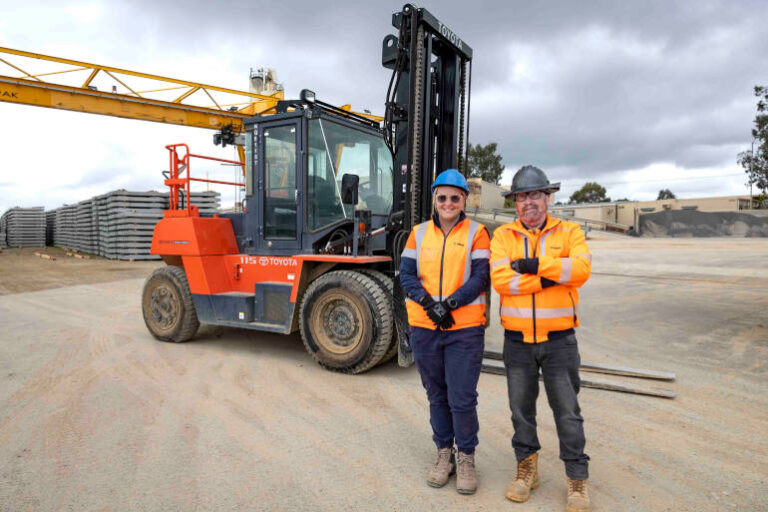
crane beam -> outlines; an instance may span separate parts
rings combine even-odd
[[[75,60],[56,57],[30,52],[3,47],[0,47],[0,54],[7,54],[73,66],[80,70],[84,68],[88,69],[101,70],[115,74],[125,75],[168,83],[200,88],[225,93],[251,97],[253,101],[262,100],[272,100],[272,96],[242,91],[221,87],[203,84],[156,75],[108,66],[99,65]],[[26,72],[15,66],[9,63],[7,64],[26,74]]]
[[[250,113],[241,113],[164,101],[86,89],[4,76],[0,75],[0,101],[65,110],[90,113],[110,116],[219,130],[224,126],[231,125],[236,133],[243,132],[243,120],[254,115]]]
[[[0,101],[118,117],[219,130],[226,126],[232,126],[233,133],[242,133],[244,118],[274,114],[278,102],[284,99],[284,93],[281,89],[268,95],[230,89],[91,63],[0,47],[0,62],[19,72],[23,76],[10,76],[0,75]],[[87,71],[89,75],[81,86],[42,80],[38,77],[55,75],[61,79],[65,74]],[[126,90],[119,92],[114,84],[111,92],[99,91],[92,83],[102,71]],[[34,61],[44,61],[67,68],[59,70],[33,74],[22,68],[32,65]],[[210,106],[198,106],[183,102],[191,99],[200,90],[214,104]],[[172,101],[145,96],[152,93],[169,91],[177,89],[184,90]],[[147,91],[129,84],[129,79],[140,79],[154,82]],[[6,56],[25,60],[17,65],[7,60]],[[362,115],[380,122],[383,118],[366,113]],[[229,95],[217,100],[213,93]]]

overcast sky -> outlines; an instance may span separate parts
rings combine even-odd
[[[553,181],[563,181],[563,200],[587,181],[603,183],[610,198],[654,199],[660,188],[669,188],[680,197],[746,194],[745,176],[735,162],[737,153],[749,148],[755,108],[752,86],[768,83],[768,32],[763,25],[768,16],[768,1],[644,1],[542,2],[500,1],[420,2],[474,49],[470,142],[484,144],[497,141],[507,170],[501,184],[509,185],[513,171],[528,162],[544,169]],[[394,1],[279,2],[190,0],[173,2],[111,0],[83,2],[18,2],[0,16],[0,46],[245,90],[250,67],[273,66],[291,97],[304,88],[311,88],[324,101],[382,113],[389,71],[381,67],[381,40],[393,30],[390,16],[403,5]],[[166,143],[188,142],[196,152],[235,159],[234,151],[211,145],[212,131],[0,103],[0,213],[11,206],[44,206],[49,209],[119,188],[134,190],[164,190],[160,171],[166,169]],[[0,74],[19,76],[1,63]],[[231,169],[221,168],[208,171],[231,174]]]

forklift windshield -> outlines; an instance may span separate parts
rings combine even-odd
[[[372,214],[389,215],[392,206],[393,196],[393,165],[392,156],[382,137],[346,126],[327,119],[320,118],[309,120],[308,169],[308,211],[307,216],[309,230],[314,231],[343,219],[353,218],[353,208],[372,210]],[[359,205],[343,205],[341,199],[341,179],[344,174],[353,174],[359,176]]]

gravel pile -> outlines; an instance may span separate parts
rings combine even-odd
[[[668,210],[660,212],[639,215],[639,231],[641,236],[650,237],[768,237],[768,217],[736,212],[704,212],[693,210]]]

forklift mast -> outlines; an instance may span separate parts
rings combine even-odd
[[[383,39],[382,66],[393,70],[387,93],[384,127],[386,141],[394,156],[394,186],[395,194],[392,211],[398,224],[392,231],[409,232],[413,226],[429,219],[431,212],[431,200],[430,187],[436,175],[448,168],[456,168],[466,176],[466,144],[469,128],[469,99],[471,87],[471,71],[472,49],[450,29],[425,9],[406,4],[400,12],[393,14],[392,23],[399,35],[388,35]],[[394,254],[400,254],[405,240],[392,240]]]
[[[400,12],[393,14],[392,23],[398,30],[398,36],[388,35],[383,40],[382,65],[392,70],[385,103],[384,138],[393,154],[394,196],[388,228],[387,248],[393,259],[393,309],[398,342],[398,361],[401,366],[411,366],[414,361],[409,339],[405,295],[399,280],[400,257],[413,227],[429,219],[431,215],[431,186],[437,174],[448,168],[456,168],[466,176],[466,144],[469,128],[469,100],[471,89],[471,71],[472,49],[448,27],[438,20],[425,9],[406,4]]]

